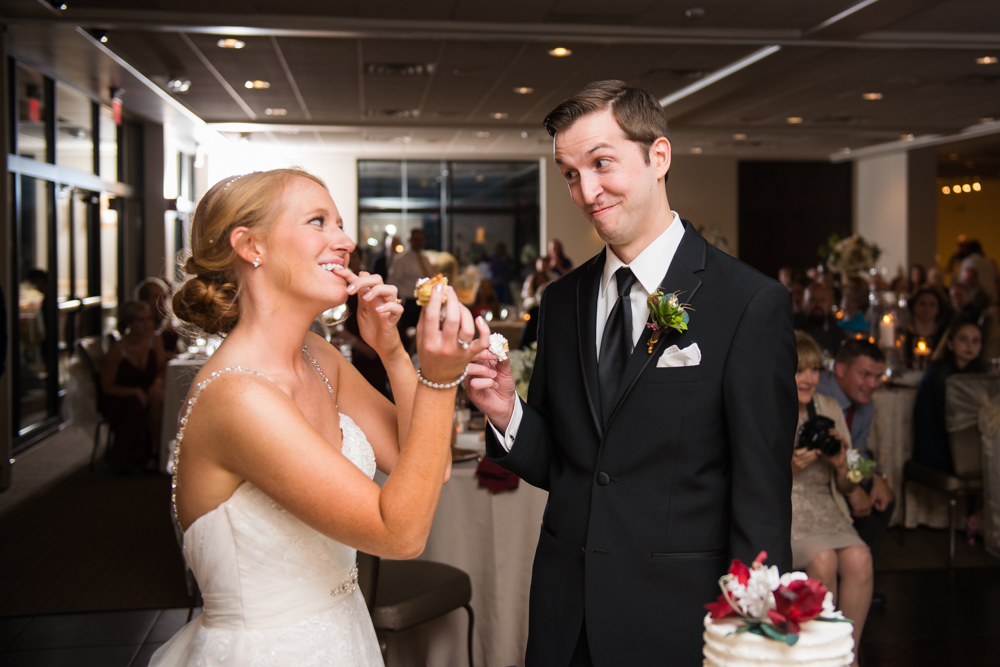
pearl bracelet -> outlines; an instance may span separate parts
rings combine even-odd
[[[467,367],[458,378],[452,382],[444,384],[430,381],[425,378],[419,369],[417,369],[417,378],[422,384],[435,389],[448,389],[456,387],[463,382],[467,374]]]

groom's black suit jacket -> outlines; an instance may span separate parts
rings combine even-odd
[[[509,455],[488,430],[488,456],[531,484],[549,491],[532,572],[526,664],[533,667],[559,667],[568,664],[585,618],[591,655],[597,667],[628,665],[701,665],[703,606],[719,595],[717,581],[734,557],[749,564],[761,549],[783,573],[791,568],[791,460],[798,405],[794,380],[797,364],[789,295],[784,287],[711,246],[685,221],[685,233],[660,287],[692,305],[687,333],[667,332],[648,354],[649,328],[644,331],[628,363],[614,411],[607,425],[602,424],[596,346],[596,311],[604,252],[546,288],[539,317],[538,352],[521,423]],[[657,368],[657,359],[670,344],[684,348],[697,341],[702,354],[701,364],[693,367]]]

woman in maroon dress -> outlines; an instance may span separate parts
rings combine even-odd
[[[118,328],[123,338],[111,348],[106,356],[101,379],[101,390],[104,396],[105,412],[114,437],[111,455],[111,467],[117,472],[126,472],[142,466],[155,471],[160,444],[160,433],[163,410],[163,373],[165,368],[166,356],[156,336],[155,320],[148,305],[140,301],[128,301],[118,309]]]

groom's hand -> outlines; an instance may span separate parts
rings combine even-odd
[[[501,433],[505,432],[512,416],[517,398],[509,360],[498,361],[496,356],[486,349],[475,357],[472,363],[468,366],[465,387],[470,400],[484,413],[494,427]]]

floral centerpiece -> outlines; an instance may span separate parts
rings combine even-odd
[[[822,582],[809,578],[804,572],[795,572],[779,575],[777,566],[764,566],[767,554],[762,551],[749,568],[739,560],[733,560],[728,573],[718,580],[722,591],[716,602],[704,605],[714,620],[735,616],[746,622],[735,633],[748,632],[783,642],[789,646],[796,644],[802,624],[814,620],[833,622],[851,622],[835,612],[832,595]]]
[[[537,343],[535,342],[530,344],[529,348],[525,350],[518,349],[509,351],[509,359],[512,375],[515,385],[516,392],[522,400],[527,401],[527,393],[537,351]]]
[[[848,275],[863,272],[867,273],[874,266],[882,252],[878,245],[869,242],[861,236],[856,234],[842,239],[836,233],[829,237],[827,244],[819,249],[819,256],[825,260],[826,267],[832,272]]]

